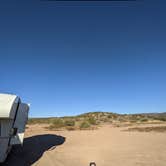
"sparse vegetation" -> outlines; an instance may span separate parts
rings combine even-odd
[[[149,120],[147,118],[144,118],[140,119],[140,122],[147,122]]]
[[[97,125],[97,123],[94,117],[90,117],[88,120],[88,122],[92,125]]]
[[[159,116],[157,117],[153,118],[156,120],[162,121],[166,121],[166,116]]]
[[[80,129],[85,129],[90,128],[90,124],[87,122],[85,121],[80,124]]]
[[[54,120],[50,126],[49,125],[49,129],[57,129],[61,128],[65,126],[63,120],[61,119],[56,118],[55,120],[54,118]]]
[[[44,124],[48,124],[53,123],[51,122],[55,119],[53,118],[31,118],[29,119],[28,120],[28,124],[42,124],[40,123]]]
[[[65,126],[75,126],[75,121],[73,120],[67,120],[64,122]]]
[[[76,130],[76,128],[72,126],[66,126],[66,129],[70,131]]]
[[[145,132],[152,132],[150,131],[159,132],[166,132],[166,126],[154,126],[150,127],[137,127],[129,128],[126,130],[124,131],[132,131]]]
[[[119,114],[107,112],[88,112],[90,113],[83,114],[76,116],[53,118],[30,118],[28,122],[28,124],[48,124],[49,126],[48,128],[52,130],[57,130],[64,129],[68,130],[85,129],[97,128],[97,127],[100,123],[101,125],[107,123],[107,124],[111,124],[116,127],[127,126],[131,126],[135,124],[142,124],[149,123],[147,124],[158,123],[162,123],[166,122],[166,113],[152,114]]]

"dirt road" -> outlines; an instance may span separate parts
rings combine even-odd
[[[96,163],[96,166],[166,166],[166,133],[144,132],[127,132],[121,131],[125,128],[116,128],[109,126],[104,126],[97,130],[77,131],[48,131],[45,129],[43,129],[43,125],[31,125],[27,130],[23,148],[18,147],[14,147],[5,164],[6,165],[22,165],[27,166],[31,165],[40,166],[89,166],[89,163],[93,161]]]

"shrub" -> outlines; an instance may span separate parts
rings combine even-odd
[[[109,119],[107,118],[103,118],[102,121],[105,122],[109,122]]]
[[[85,121],[80,124],[80,129],[85,129],[90,127],[90,124],[87,122]]]
[[[64,126],[75,126],[75,121],[73,120],[66,120],[64,124],[66,125]]]
[[[108,118],[112,118],[112,115],[108,115]]]
[[[129,121],[132,123],[136,123],[137,121],[138,120],[133,120],[135,119]]]
[[[149,119],[143,118],[139,120],[142,122],[147,122],[148,120]]]
[[[94,125],[98,124],[97,123],[94,117],[90,117],[88,120],[89,124]]]
[[[66,129],[70,131],[75,130],[76,130],[76,128],[72,126],[66,126]]]
[[[154,118],[155,120],[166,121],[166,117],[164,116],[159,116]]]
[[[64,123],[63,120],[59,119],[54,119],[54,121],[53,121],[51,126],[49,127],[55,128],[59,128],[64,127]]]

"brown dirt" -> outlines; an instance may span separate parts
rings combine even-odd
[[[7,160],[5,165],[22,165],[27,166],[31,165],[40,166],[89,166],[89,163],[93,161],[96,162],[96,166],[162,166],[166,166],[166,133],[147,132],[134,132],[122,131],[128,128],[122,127],[113,127],[109,125],[105,125],[97,130],[65,131],[49,131],[44,129],[45,125],[30,125],[26,132],[26,137],[24,141],[24,145],[22,148],[18,147],[14,147]]]

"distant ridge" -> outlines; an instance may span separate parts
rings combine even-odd
[[[159,121],[166,121],[166,112],[158,113],[146,113],[128,114],[121,114],[109,112],[105,112],[99,111],[97,112],[89,112],[74,116],[70,116],[56,117],[38,118],[31,118],[29,119],[29,123],[50,123],[56,119],[70,119],[78,121],[81,120],[81,121],[86,120],[89,118],[93,118],[99,123],[105,122],[109,122],[111,123],[115,121],[116,122],[142,122],[158,120]]]

